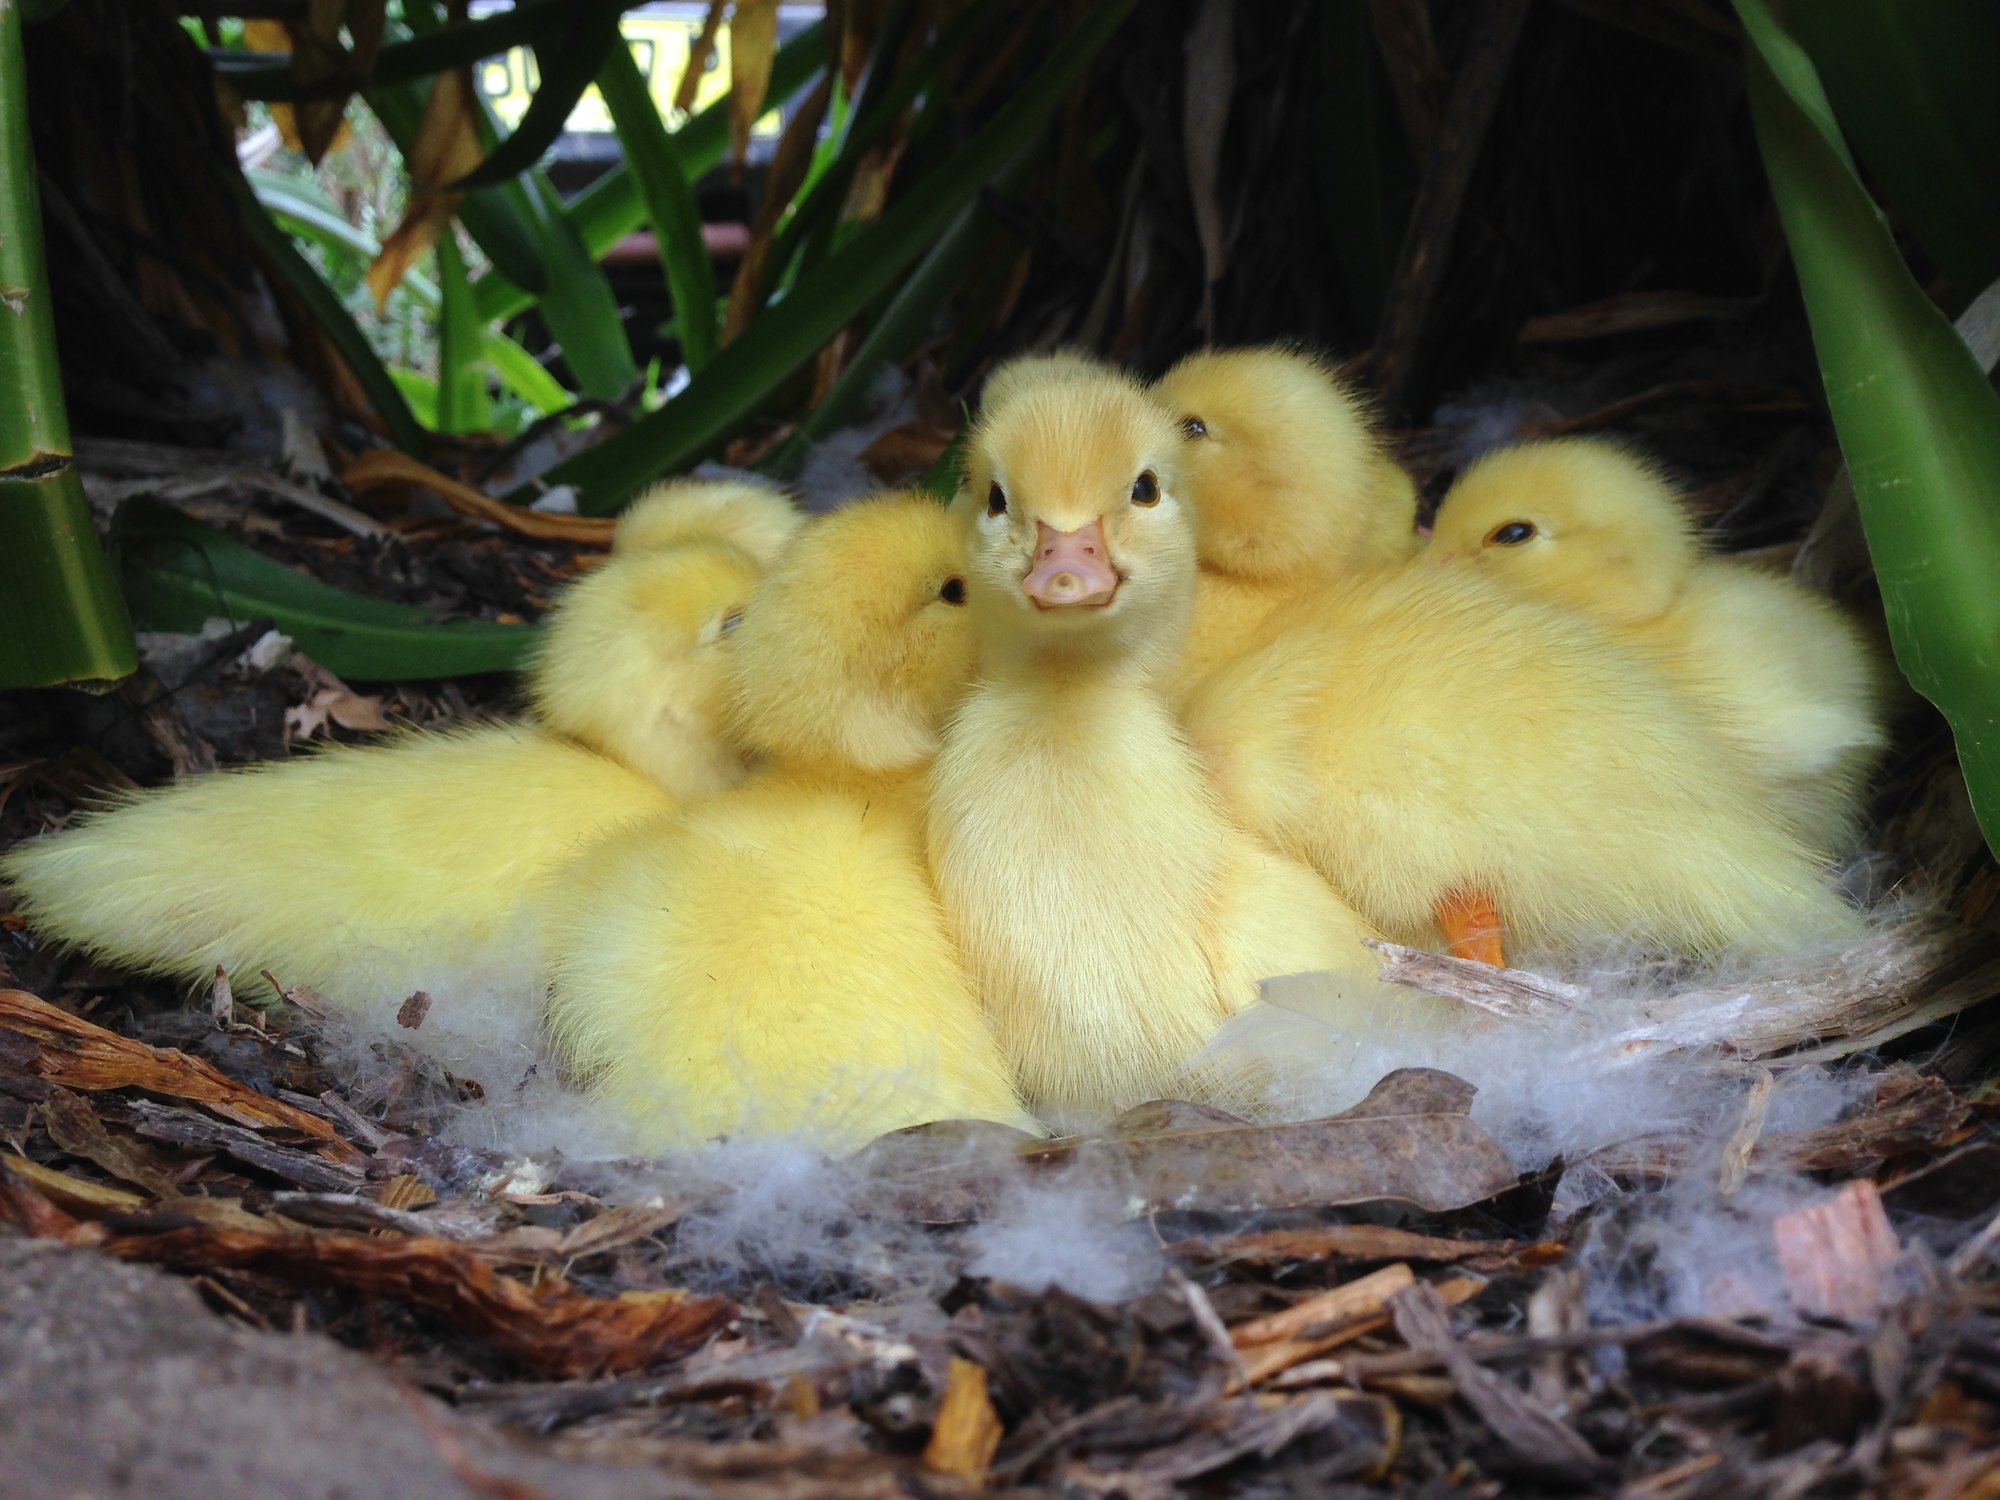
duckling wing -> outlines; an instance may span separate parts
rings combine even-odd
[[[693,808],[684,819],[655,822],[618,837],[554,892],[544,917],[552,977],[549,1024],[565,1055],[646,1150],[688,1144],[719,1134],[805,1135],[824,1148],[854,1148],[891,1129],[949,1117],[1027,1123],[927,881],[914,826],[855,795],[754,782]]]
[[[463,733],[414,736],[378,747],[336,747],[307,758],[221,774],[132,796],[66,830],[23,844],[0,861],[36,931],[131,967],[201,982],[219,966],[245,978],[267,968],[285,982],[319,989],[336,1007],[386,1017],[415,989],[429,989],[440,1003],[432,1017],[446,1025],[450,998],[513,974],[516,1004],[528,1007],[532,955],[523,941],[522,907],[565,858],[622,823],[673,807],[659,786],[564,741],[516,726],[490,726]]]

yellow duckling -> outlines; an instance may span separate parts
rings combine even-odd
[[[580,740],[626,749],[626,765],[537,726],[493,725],[323,752],[124,797],[67,830],[22,845],[0,860],[32,923],[46,935],[137,969],[205,983],[219,965],[244,979],[268,968],[285,983],[315,987],[344,1008],[381,1018],[418,988],[434,994],[431,1031],[478,1032],[495,984],[513,989],[506,1002],[532,1018],[535,1004],[522,908],[557,867],[596,838],[741,776],[741,761],[722,739],[719,623],[747,599],[758,572],[748,553],[692,531],[653,550],[623,547],[555,606],[534,683],[546,718]],[[744,512],[769,512],[775,497],[754,492],[719,506],[700,498],[695,508],[726,527]],[[650,662],[687,697],[680,703],[643,675]],[[621,702],[591,678],[601,667],[627,696]]]
[[[612,558],[569,588],[545,627],[540,648],[528,674],[529,696],[539,720],[553,730],[654,780],[682,801],[702,797],[742,779],[746,763],[725,735],[720,640],[733,625],[758,578],[796,532],[803,517],[783,495],[748,484],[680,482],[658,486],[630,507],[617,528]]]
[[[722,1134],[801,1135],[827,1150],[857,1147],[885,1131],[934,1119],[975,1117],[1028,1125],[928,881],[921,836],[922,767],[935,750],[942,720],[969,683],[973,649],[957,530],[933,499],[905,496],[858,503],[809,524],[750,602],[728,646],[736,674],[735,728],[766,763],[749,781],[688,811],[623,832],[559,879],[544,912],[553,974],[549,1023],[568,1064],[621,1120],[638,1148],[656,1150]]]
[[[938,889],[1022,1092],[1034,1107],[1060,1115],[1109,1113],[1162,1094],[1227,1015],[1252,1001],[1258,978],[1312,969],[1370,969],[1358,940],[1370,931],[1302,866],[1266,851],[1228,821],[1162,694],[1187,629],[1195,585],[1194,519],[1179,488],[1179,434],[1168,414],[1127,378],[1102,368],[1074,378],[1020,384],[987,405],[969,446],[968,583],[980,650],[980,679],[950,725],[932,771],[928,837]]]
[[[1686,711],[1671,683],[1650,660],[1582,615],[1528,598],[1468,569],[1439,568],[1422,556],[1390,569],[1357,574],[1202,685],[1188,709],[1189,728],[1235,808],[1256,831],[1313,865],[1365,916],[1402,941],[1428,945],[1440,931],[1462,955],[1502,963],[1501,925],[1520,942],[1569,948],[1616,936],[1691,955],[1740,944],[1777,949],[1855,931],[1853,916],[1829,887],[1819,864],[1770,811],[1744,754]]]
[[[1181,361],[1154,385],[1154,394],[1181,423],[1184,487],[1195,508],[1200,566],[1193,629],[1172,690],[1177,704],[1216,666],[1244,652],[1274,613],[1356,570],[1397,561],[1418,551],[1415,487],[1383,446],[1363,399],[1316,358],[1277,346],[1199,352]]]
[[[1862,795],[1889,742],[1885,727],[1890,679],[1885,665],[1859,626],[1830,601],[1785,578],[1705,551],[1669,482],[1643,458],[1607,440],[1572,438],[1512,446],[1487,455],[1458,478],[1439,513],[1430,549],[1438,558],[1467,560],[1520,589],[1580,610],[1651,650],[1721,732],[1742,749],[1788,826],[1823,856],[1844,852],[1859,832]]]

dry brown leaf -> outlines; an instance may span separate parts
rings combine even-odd
[[[767,175],[762,204],[730,291],[723,332],[723,343],[731,342],[747,324],[759,303],[777,223],[801,184],[809,168],[820,125],[831,97],[831,73],[825,73],[800,107],[780,139]]]
[[[687,62],[673,97],[673,107],[683,115],[692,111],[727,5],[727,0],[710,0],[699,34],[690,45]]]
[[[740,175],[745,164],[752,130],[763,111],[775,54],[778,0],[736,0],[730,23],[731,87],[729,106],[730,141],[735,172]]]
[[[982,1481],[1003,1436],[1003,1428],[989,1395],[987,1370],[975,1362],[954,1355],[950,1361],[946,1383],[932,1435],[922,1457],[926,1466],[937,1472],[964,1476],[976,1485]]]
[[[358,694],[343,685],[319,688],[305,701],[286,710],[283,723],[284,737],[288,744],[296,740],[309,740],[325,731],[330,723],[355,732],[387,731],[393,727],[383,712],[381,697]]]
[[[1165,1211],[1241,1213],[1386,1200],[1410,1202],[1438,1213],[1488,1200],[1517,1185],[1517,1176],[1497,1143],[1468,1118],[1473,1087],[1450,1074],[1428,1069],[1402,1069],[1387,1075],[1361,1103],[1336,1116],[1295,1123],[1256,1126],[1206,1106],[1175,1102],[1145,1104],[1115,1122],[1109,1135],[1023,1143],[1012,1155],[1032,1172],[1087,1162],[1097,1171],[1122,1180],[1134,1215]],[[893,1134],[869,1147],[862,1160],[874,1169],[886,1210],[929,1224],[969,1222],[992,1210],[1016,1168],[1015,1161],[968,1168],[966,1131]]]
[[[372,449],[361,452],[345,466],[341,481],[357,494],[406,484],[430,489],[456,511],[538,539],[557,540],[608,547],[617,523],[615,518],[561,515],[509,505],[408,455],[392,449]]]
[[[330,1122],[236,1082],[206,1062],[174,1049],[155,1047],[112,1033],[20,990],[0,989],[0,1029],[26,1036],[40,1046],[30,1068],[34,1075],[85,1093],[130,1087],[203,1104],[219,1115],[252,1128],[280,1128],[306,1135],[320,1154],[334,1161],[359,1162],[362,1154],[338,1136]]]
[[[366,278],[380,308],[407,272],[433,248],[464,194],[441,189],[443,184],[455,181],[475,170],[485,155],[476,128],[477,99],[468,68],[438,74],[425,107],[416,137],[406,157],[413,187],[404,216],[369,267]]]
[[[634,1291],[603,1299],[574,1290],[560,1274],[542,1273],[532,1286],[500,1274],[474,1251],[449,1240],[415,1237],[391,1240],[338,1232],[283,1234],[203,1227],[120,1235],[106,1240],[102,1248],[121,1259],[202,1269],[247,1271],[302,1286],[337,1286],[372,1297],[389,1297],[424,1309],[546,1374],[578,1378],[636,1370],[690,1353],[734,1317],[735,1305],[726,1299],[671,1291]]]

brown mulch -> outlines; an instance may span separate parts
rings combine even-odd
[[[555,1493],[584,1460],[675,1478],[673,1493],[1247,1495],[1989,1496],[2000,1493],[2000,1178],[2000,1022],[1976,1007],[1991,972],[1955,947],[1930,964],[1951,996],[1899,1033],[1869,1011],[1870,1083],[1843,1119],[1805,1131],[1744,1131],[1721,1167],[1739,1183],[1801,1172],[1841,1191],[1762,1227],[1785,1279],[1779,1303],[1746,1289],[1739,1316],[1609,1318],[1590,1281],[1653,1185],[1716,1169],[1690,1142],[1650,1140],[1588,1164],[1624,1188],[1582,1212],[1550,1213],[1562,1162],[1522,1180],[1467,1115],[1468,1087],[1449,1075],[1406,1069],[1342,1116],[1264,1127],[1186,1104],[1147,1105],[1092,1140],[984,1145],[948,1127],[889,1138],[853,1169],[865,1184],[821,1216],[830,1240],[932,1246],[956,1276],[903,1278],[896,1257],[721,1263],[685,1236],[734,1189],[690,1171],[637,1199],[599,1166],[557,1163],[534,1182],[509,1176],[516,1164],[438,1138],[443,1113],[486,1091],[405,1058],[393,1086],[358,1094],[323,1055],[311,997],[238,974],[201,1002],[34,944],[0,899],[0,1237],[191,1286],[218,1323],[347,1346],[406,1389],[410,1441],[454,1477],[408,1493]],[[508,681],[342,685],[302,657],[252,670],[235,638],[155,659],[150,676],[102,700],[57,693],[0,697],[0,846],[59,824],[98,790],[286,753],[288,731],[361,739],[372,716],[423,727],[513,706]],[[1752,382],[1642,362],[1510,403],[1519,424],[1640,431],[1676,460],[1725,534],[1744,546],[1796,541],[1827,468],[1825,435],[1800,405]],[[190,508],[330,582],[465,614],[531,616],[595,555],[587,544],[504,531],[434,509],[382,513],[375,537],[268,501],[213,495]],[[964,1273],[967,1241],[1012,1187],[1083,1167],[1114,1172],[1167,1273],[1140,1295],[1107,1304]],[[1916,720],[1876,807],[1886,886],[1915,871],[1968,927],[1992,923],[2000,879],[1966,830],[1947,739]],[[1404,437],[1404,452],[1436,485],[1456,463],[1466,438],[1444,423]],[[1863,1009],[1904,981],[1887,960],[1878,972],[1797,977],[1797,986],[1849,984]],[[1560,987],[1512,979],[1495,1008],[1560,1003]],[[1801,1044],[1780,1026],[1745,1055],[1780,1059]],[[93,1391],[117,1399],[116,1361]]]

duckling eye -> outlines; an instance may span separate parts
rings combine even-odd
[[[741,606],[731,609],[722,616],[718,623],[718,634],[727,635],[740,625],[744,616],[744,610]]]
[[[963,605],[966,601],[966,590],[965,581],[958,577],[947,578],[937,595],[942,601],[952,605]]]
[[[990,485],[987,501],[987,515],[996,516],[1006,513],[1008,509],[1008,501],[999,483],[995,482]]]
[[[1131,502],[1136,505],[1149,507],[1157,504],[1160,498],[1160,492],[1156,476],[1149,470],[1141,473],[1134,481],[1130,494]]]
[[[1207,429],[1205,424],[1199,417],[1190,415],[1181,419],[1180,426],[1185,436],[1190,439],[1200,439],[1207,437]]]
[[[1512,521],[1496,527],[1485,539],[1485,546],[1512,546],[1524,543],[1536,536],[1536,528],[1532,523],[1524,521]]]

